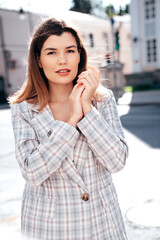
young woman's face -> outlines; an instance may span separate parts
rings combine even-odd
[[[50,85],[50,83],[61,84],[67,84],[72,82],[75,78],[77,74],[78,70],[78,65],[80,61],[80,54],[77,48],[77,44],[75,39],[73,35],[72,34],[68,32],[64,32],[62,35],[58,36],[56,35],[52,35],[45,41],[41,50],[41,55],[39,61],[39,67],[43,68],[44,73],[47,78],[49,82]]]

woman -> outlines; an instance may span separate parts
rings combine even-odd
[[[115,101],[112,92],[106,89],[104,94],[98,92],[99,80],[99,71],[93,67],[87,68],[87,55],[78,33],[64,22],[52,18],[42,22],[33,36],[30,46],[29,54],[27,79],[23,87],[11,98],[12,121],[15,138],[16,156],[26,183],[23,195],[21,221],[22,235],[28,239],[49,240],[120,240],[127,239],[115,189],[112,182],[111,173],[119,171],[124,167],[128,149],[117,112]]]

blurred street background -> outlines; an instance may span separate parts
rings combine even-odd
[[[129,156],[125,168],[120,172],[113,175],[113,180],[115,184],[128,235],[128,240],[160,240],[160,193],[159,189],[160,177],[160,63],[160,30],[159,26],[160,18],[160,0],[118,0],[83,0],[79,1],[73,0],[60,0],[52,3],[48,0],[41,4],[34,0],[26,0],[22,1],[18,0],[11,1],[7,0],[0,0],[0,238],[4,240],[16,239],[20,240],[20,223],[21,201],[24,185],[24,181],[21,175],[18,164],[15,158],[14,147],[14,138],[11,123],[11,112],[6,100],[9,95],[11,95],[22,86],[26,76],[27,60],[27,46],[29,38],[37,24],[44,18],[50,16],[61,17],[70,21],[78,27],[83,38],[88,54],[89,64],[94,65],[100,69],[101,75],[101,84],[111,89],[115,96],[126,139],[129,146]]]

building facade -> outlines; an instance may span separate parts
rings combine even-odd
[[[132,51],[132,73],[152,72],[160,70],[160,25],[159,27],[160,21],[160,13],[159,15],[160,7],[160,0],[131,0],[131,4],[130,8],[131,12],[131,29]]]
[[[18,89],[21,87],[26,77],[28,46],[29,39],[32,33],[34,28],[40,23],[42,19],[45,19],[49,15],[43,15],[27,12],[20,11],[22,12],[11,10],[0,9],[0,92],[1,98],[4,92],[6,97],[7,96],[14,93]],[[87,14],[68,12],[63,18],[75,25],[75,27],[79,30],[81,34],[88,52],[89,60],[89,64],[95,65],[99,67],[101,63],[105,60],[105,56],[106,52],[109,48],[109,40],[110,26],[109,22],[104,19],[97,18],[93,16]]]
[[[0,102],[2,102],[5,97],[12,94],[21,87],[26,77],[27,60],[28,48],[28,42],[31,35],[35,27],[40,23],[42,19],[48,17],[48,15],[44,15],[28,12],[19,11],[3,9],[0,9]],[[114,44],[112,36],[111,24],[108,19],[103,19],[96,17],[92,15],[69,11],[63,17],[63,19],[68,21],[75,25],[75,26],[80,32],[84,41],[84,43],[88,53],[89,64],[94,65],[100,68],[103,63],[106,63],[106,53],[112,53],[113,45]],[[131,60],[130,39],[130,20],[124,21],[122,17],[121,20],[115,20],[115,28],[120,27],[120,60],[124,65],[124,73],[130,73],[131,65]],[[111,80],[110,82],[115,82]]]

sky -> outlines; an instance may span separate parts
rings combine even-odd
[[[55,12],[56,14],[60,12],[62,13],[68,10],[72,5],[72,0],[0,0],[0,8],[6,8],[19,10],[22,7],[24,11],[28,11],[35,12],[52,14]],[[119,9],[120,4],[122,7],[123,8],[126,4],[130,3],[131,0],[103,0],[103,4],[104,6],[108,6],[109,4],[113,4],[115,8],[115,9]]]

